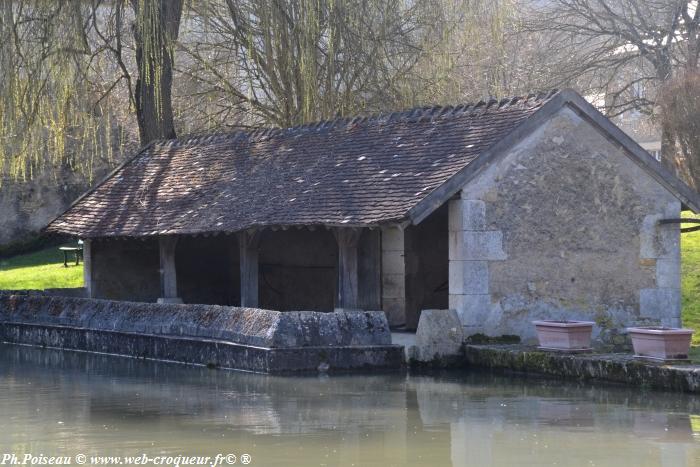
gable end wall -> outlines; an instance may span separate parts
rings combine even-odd
[[[539,129],[489,166],[462,188],[461,199],[449,201],[450,259],[450,308],[457,309],[468,334],[483,333],[494,336],[516,334],[527,340],[535,339],[533,319],[581,319],[595,321],[594,338],[602,342],[618,344],[625,340],[618,334],[627,326],[657,324],[680,326],[680,234],[678,225],[657,225],[658,219],[680,217],[680,202],[611,142],[569,108],[563,108]]]

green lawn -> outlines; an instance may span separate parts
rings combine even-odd
[[[70,255],[67,269],[63,265],[63,254],[56,246],[32,253],[13,257],[6,259],[0,259],[0,290],[5,289],[17,290],[22,289],[36,289],[78,287],[83,287],[83,265],[75,266],[74,256]]]
[[[700,231],[696,232],[681,234],[682,276],[681,275],[682,286],[682,309],[683,325],[699,331],[693,334],[693,345],[700,345]],[[685,213],[682,217],[694,217]],[[690,226],[693,224],[687,224],[683,226]]]

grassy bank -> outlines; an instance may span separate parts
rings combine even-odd
[[[63,253],[56,247],[51,247],[28,254],[16,256],[6,259],[0,259],[0,289],[41,289],[50,288],[81,287],[83,283],[83,265],[75,266],[74,257],[70,254],[67,268],[63,266]]]
[[[682,276],[681,274],[682,288],[682,309],[683,325],[698,331],[694,334],[693,341],[693,345],[700,345],[700,231],[696,232],[681,234]],[[684,217],[693,217],[689,215],[684,214]]]

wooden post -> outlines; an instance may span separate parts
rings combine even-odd
[[[394,327],[406,325],[406,263],[405,232],[397,226],[387,226],[382,229],[382,237],[381,241],[382,257],[381,273],[382,277],[382,307],[387,316],[390,326]]]
[[[95,291],[93,286],[92,277],[92,245],[90,239],[83,239],[83,264],[84,270],[83,274],[84,280],[84,286],[86,290],[86,296],[89,298],[94,298]]]
[[[358,284],[358,246],[361,230],[356,228],[338,228],[334,230],[336,240],[338,244],[338,287],[337,308],[342,309],[358,309],[359,305]]]
[[[382,293],[381,280],[381,241],[379,229],[364,229],[359,241],[358,248],[358,282],[359,308],[363,310],[382,310],[382,304],[381,297]]]
[[[258,263],[260,236],[260,232],[256,231],[243,231],[238,234],[238,238],[240,253],[239,257],[240,267],[241,307],[255,308],[259,306],[259,298],[258,275],[259,268]]]
[[[158,300],[158,303],[182,303],[182,300],[178,297],[177,290],[177,283],[175,257],[175,253],[178,237],[174,236],[159,237],[160,274],[161,296]]]

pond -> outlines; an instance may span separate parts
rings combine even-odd
[[[235,459],[236,465],[283,466],[509,466],[513,465],[604,466],[700,466],[700,401],[698,397],[609,386],[603,387],[475,372],[451,372],[429,375],[368,375],[283,377],[215,370],[174,364],[20,346],[0,345],[0,461],[21,463],[26,459],[35,464],[64,457],[74,465],[91,463],[91,456],[111,456],[102,463],[135,463],[124,455],[147,459],[147,465],[185,465],[196,460],[176,456],[212,457],[207,464],[227,465]]]

